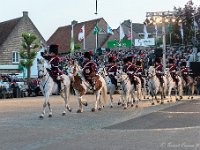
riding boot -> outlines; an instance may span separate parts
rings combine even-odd
[[[61,90],[61,81],[59,80],[57,80],[58,90],[58,94],[60,94]]]

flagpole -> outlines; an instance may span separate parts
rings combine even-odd
[[[95,56],[96,61],[97,63],[96,51],[97,53],[98,41],[98,31],[96,34],[96,43]],[[97,19],[97,13],[98,15],[97,9],[98,11],[98,5],[97,0],[96,1],[96,11],[95,14]],[[98,18],[96,21],[96,27],[98,27]]]
[[[72,57],[74,54],[74,32],[73,34],[74,30],[73,32],[74,24],[72,22],[72,26],[71,24],[72,27],[71,32],[71,52],[70,53]]]
[[[85,23],[84,25],[84,29],[83,33],[84,31],[83,36],[84,34],[83,42],[83,46],[84,52],[86,48],[85,47]]]
[[[155,31],[156,33],[155,44],[157,47],[157,35],[158,29],[157,28],[157,24],[155,22]]]
[[[171,37],[172,33],[170,31],[170,48],[171,46]]]
[[[133,41],[132,28],[132,19],[131,21],[131,46],[132,48]]]

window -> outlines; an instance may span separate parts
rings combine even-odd
[[[12,62],[15,63],[19,63],[19,53],[15,51],[13,51],[12,54]]]

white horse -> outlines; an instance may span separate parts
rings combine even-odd
[[[150,91],[150,93],[152,96],[152,105],[154,105],[153,98],[154,96],[157,101],[158,102],[159,102],[157,98],[157,95],[159,91],[161,95],[161,104],[165,103],[164,102],[163,98],[165,98],[165,94],[167,85],[166,77],[163,77],[163,82],[164,82],[162,86],[161,84],[158,77],[156,75],[156,71],[154,66],[150,66],[148,71],[148,75],[149,79],[148,84],[149,87],[148,87]]]
[[[134,99],[135,101],[134,94],[134,90],[135,92],[134,85],[132,85],[130,80],[127,74],[122,71],[123,70],[118,70],[117,73],[117,77],[120,83],[121,88],[122,92],[121,90],[121,95],[122,99],[121,97],[124,107],[124,109],[127,109],[128,105],[129,97],[131,100],[131,106],[132,108],[134,104],[133,103]],[[136,106],[137,108],[138,106],[138,100]]]
[[[41,59],[37,59],[38,76],[40,83],[40,88],[43,94],[45,99],[44,98],[43,110],[40,116],[40,118],[44,118],[45,113],[45,109],[48,104],[49,112],[49,117],[52,117],[52,111],[49,100],[49,96],[53,93],[58,93],[58,86],[56,82],[55,83],[53,79],[50,75],[46,68],[48,65],[46,61],[42,58]],[[63,74],[62,77],[63,80],[61,82],[61,97],[64,99],[65,103],[65,108],[62,114],[63,115],[65,115],[67,109],[70,113],[72,111],[68,103],[69,99],[70,89],[70,79],[67,75]]]
[[[176,100],[178,100],[177,95],[177,91],[178,91],[180,99],[182,99],[182,94],[183,90],[182,85],[182,81],[181,77],[177,75],[178,85],[176,83],[172,77],[170,72],[168,67],[167,69],[166,67],[165,74],[167,80],[168,92],[168,97],[172,102],[171,92],[173,88],[175,92],[175,96]]]
[[[113,108],[113,97],[115,90],[116,92],[116,88],[115,84],[112,83],[110,78],[107,72],[105,67],[100,67],[98,71],[98,73],[102,75],[102,78],[103,76],[105,80],[107,85],[107,89],[109,93],[110,99],[110,107]]]
[[[86,95],[87,91],[92,89],[93,88],[94,88],[94,92],[96,96],[96,100],[94,106],[91,110],[93,112],[97,110],[102,110],[105,103],[106,105],[107,101],[107,88],[106,83],[104,79],[101,75],[96,75],[94,78],[94,87],[90,87],[92,86],[87,82],[79,65],[75,62],[69,66],[68,67],[68,74],[69,72],[70,76],[73,76],[72,87],[73,87],[78,98],[79,110],[78,108],[77,113],[79,113],[83,112],[83,105],[87,106],[87,101],[85,101],[83,100],[83,96]],[[102,99],[101,94],[103,97],[104,102]],[[98,107],[99,105],[99,109]]]

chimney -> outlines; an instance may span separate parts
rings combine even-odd
[[[74,25],[78,23],[78,21],[74,20],[71,22],[71,25]]]
[[[28,11],[23,11],[23,17],[28,16]]]

